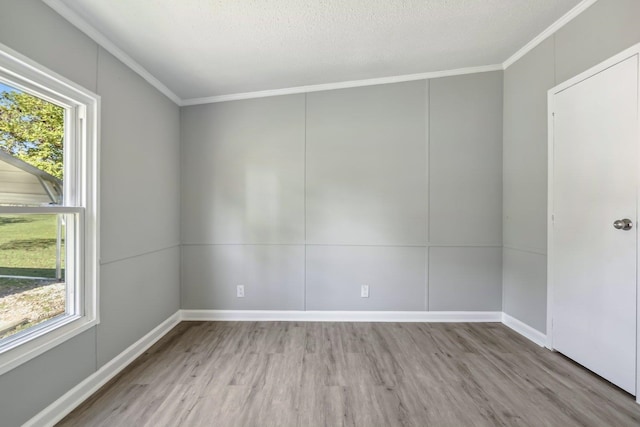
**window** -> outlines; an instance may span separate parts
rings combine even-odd
[[[99,98],[90,92],[60,77],[5,47],[0,44],[0,374],[89,328],[97,323],[98,257],[98,153],[97,138]]]

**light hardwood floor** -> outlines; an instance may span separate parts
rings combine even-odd
[[[394,426],[640,426],[640,407],[632,397],[560,355],[536,346],[501,324],[234,322],[183,322],[102,389],[63,420],[61,426]]]

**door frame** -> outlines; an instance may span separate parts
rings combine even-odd
[[[613,66],[634,56],[638,57],[639,70],[638,75],[638,87],[640,91],[640,43],[631,47],[578,75],[559,84],[548,91],[548,191],[547,214],[547,322],[546,347],[554,351],[553,340],[553,292],[554,288],[553,275],[554,246],[553,219],[554,208],[553,204],[554,194],[554,125],[555,95]],[[640,218],[640,178],[637,180],[636,194],[637,212],[634,222],[635,227],[637,251],[636,295],[637,299],[636,304],[636,401],[640,404],[640,240],[638,219]],[[637,112],[638,118],[638,127],[636,135],[638,147],[637,170],[640,177],[640,93],[637,98],[638,102]]]

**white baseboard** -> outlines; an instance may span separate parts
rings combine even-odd
[[[341,322],[502,322],[502,312],[470,312],[462,311],[450,312],[446,311],[440,312],[414,311],[298,311],[254,310],[182,310],[182,320],[189,321],[318,321]]]
[[[53,426],[125,368],[178,324],[181,320],[180,311],[178,311],[102,367],[94,373],[43,410],[24,424],[23,427],[46,427]]]
[[[502,323],[513,330],[541,347],[545,347],[547,338],[545,334],[537,330],[517,319],[505,313],[502,313]]]

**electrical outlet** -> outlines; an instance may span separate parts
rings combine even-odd
[[[361,285],[361,297],[364,298],[369,298],[369,286],[367,285]]]
[[[238,285],[237,288],[237,297],[240,298],[244,298],[245,294],[244,285]]]

